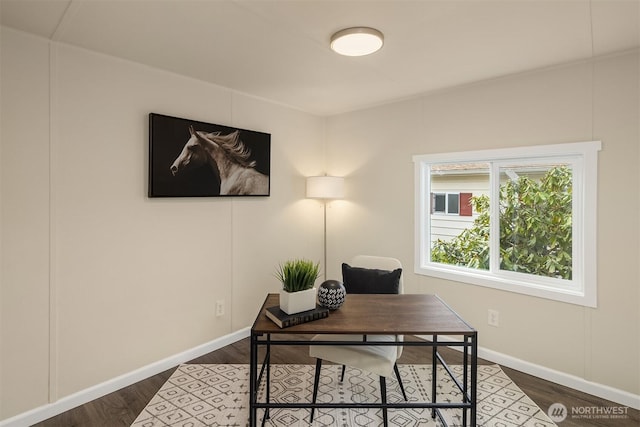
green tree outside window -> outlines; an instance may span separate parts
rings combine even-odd
[[[525,174],[514,179],[509,179],[500,186],[500,269],[541,276],[565,279],[572,279],[572,170],[565,166],[556,166],[551,168],[539,179],[533,179]],[[438,239],[433,245],[431,252],[431,261],[477,269],[489,270],[490,260],[489,245],[490,223],[490,205],[488,196],[484,195],[471,198],[474,211],[478,214],[472,226],[448,242]]]

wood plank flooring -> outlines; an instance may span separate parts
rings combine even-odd
[[[106,427],[129,426],[175,369],[171,369],[37,424],[38,427]],[[570,410],[574,408],[592,407],[601,408],[613,407],[617,408],[622,405],[611,402],[510,369],[503,367],[508,376],[534,401],[545,411],[554,403],[561,402]],[[188,363],[212,364],[223,363],[249,363],[250,344],[247,338],[193,360]],[[574,419],[570,416],[558,425],[561,427],[640,427],[640,411],[628,408],[626,418],[618,419]],[[272,363],[289,363],[312,364],[316,361],[308,356],[308,348],[301,346],[293,347],[278,347],[277,351],[272,351]],[[431,363],[430,353],[419,348],[406,346],[399,363],[412,364]],[[452,364],[461,363],[461,353],[443,348],[442,353],[447,361]],[[479,363],[485,364],[492,363],[480,359]]]

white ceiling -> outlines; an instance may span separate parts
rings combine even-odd
[[[453,86],[639,47],[640,0],[563,0],[441,1],[274,0],[0,0],[0,24],[57,41],[116,56],[213,83],[321,115],[329,115],[362,108]],[[350,26],[372,26],[386,34],[383,49],[373,55],[357,58],[339,56],[328,49],[329,39],[334,32]]]

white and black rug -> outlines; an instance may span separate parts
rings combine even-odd
[[[180,366],[152,399],[131,426],[138,427],[170,426],[175,427],[220,426],[248,426],[249,365],[219,364],[208,365],[186,364]],[[556,426],[543,411],[521,391],[497,365],[479,365],[478,370],[478,426],[496,427],[525,426],[531,427]],[[339,366],[327,365],[322,368],[321,382],[318,395],[318,402],[380,402],[379,378],[348,367],[343,383],[339,381]],[[310,402],[313,388],[314,365],[271,365],[271,400],[278,402]],[[313,426],[340,426],[345,427],[382,425],[382,411],[378,409],[320,409],[314,416]],[[423,402],[431,400],[431,365],[398,365],[409,401]],[[439,426],[439,422],[433,420],[429,409],[389,409],[389,426]],[[309,409],[272,409],[266,426],[309,426]],[[461,401],[459,393],[446,373],[442,371],[438,378],[438,401]],[[390,403],[403,401],[397,380],[387,379],[387,398]],[[461,410],[445,410],[445,417],[450,426],[459,426],[461,422]],[[461,376],[462,366],[452,366],[452,370]],[[260,390],[260,401],[264,400],[264,391]],[[264,412],[258,411],[260,420]]]

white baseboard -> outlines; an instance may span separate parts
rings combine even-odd
[[[640,395],[638,395],[605,385],[589,381],[580,377],[555,370],[488,349],[480,347],[478,349],[478,357],[525,373],[552,382],[626,406],[640,410]],[[453,338],[439,335],[438,339],[444,341],[453,341]],[[431,336],[420,336],[418,337],[427,340],[431,340]],[[453,349],[461,351],[461,347],[450,347]]]
[[[57,401],[31,410],[0,422],[0,427],[21,427],[35,424],[101,397],[172,368],[176,366],[238,341],[250,335],[250,327],[242,329],[186,351],[172,356],[112,379],[65,397]]]
[[[226,346],[249,336],[251,328],[247,327],[199,346],[151,364],[131,372],[65,397],[55,402],[31,410],[0,422],[0,427],[21,427],[37,423],[84,404],[125,387],[208,353]],[[621,390],[538,365],[481,347],[478,350],[478,356],[489,361],[556,383],[629,407],[640,409],[640,396]],[[420,338],[430,340],[431,336],[421,336]],[[446,341],[448,337],[438,336],[442,341]],[[459,350],[456,346],[451,348]]]

